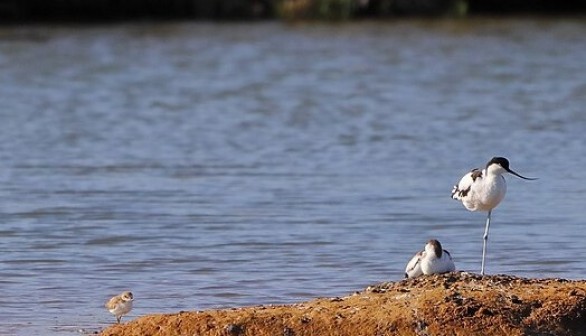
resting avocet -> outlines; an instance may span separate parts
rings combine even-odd
[[[481,274],[484,274],[486,250],[492,211],[504,198],[506,191],[506,183],[503,174],[507,172],[523,179],[530,180],[534,180],[537,178],[528,178],[520,175],[509,168],[509,161],[503,157],[493,157],[486,165],[484,170],[474,169],[467,173],[452,190],[452,199],[461,200],[465,208],[471,211],[486,211],[488,212],[483,240],[483,246],[481,270]]]
[[[433,239],[428,241],[425,246],[425,250],[417,253],[415,255],[409,262],[406,267],[405,274],[405,278],[413,278],[424,274],[427,275],[437,273],[443,273],[455,271],[455,267],[450,254],[447,250],[443,250],[441,243],[437,240]]]

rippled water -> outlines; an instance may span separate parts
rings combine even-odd
[[[532,277],[583,278],[586,267],[582,236],[583,227],[586,106],[586,79],[584,72],[586,22],[582,20],[484,20],[408,21],[339,25],[221,24],[137,24],[102,27],[3,27],[0,36],[0,334],[31,335],[69,335],[96,331],[115,321],[102,306],[110,296],[130,288],[136,296],[135,309],[123,322],[150,313],[299,301],[320,296],[342,296],[376,282],[401,279],[406,261],[431,237],[438,238],[453,255],[459,269],[479,272],[485,213],[471,213],[449,197],[452,185],[469,169],[483,164],[494,155],[507,156],[518,173],[541,178],[533,183],[510,177],[507,198],[494,212],[486,271]]]

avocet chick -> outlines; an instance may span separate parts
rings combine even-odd
[[[120,323],[122,316],[128,314],[132,310],[133,304],[133,295],[129,290],[111,298],[105,305],[111,314],[115,315],[118,323]]]

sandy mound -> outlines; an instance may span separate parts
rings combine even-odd
[[[461,272],[429,276],[375,285],[347,297],[339,298],[323,298],[287,306],[262,306],[223,310],[145,316],[125,324],[112,326],[102,332],[101,336],[198,335],[239,336],[323,336],[334,335],[338,336],[429,335],[586,335],[586,281],[571,281],[560,279],[527,279],[503,275],[485,276]]]

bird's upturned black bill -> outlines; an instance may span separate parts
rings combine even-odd
[[[509,169],[507,171],[512,174],[520,178],[527,180],[536,180],[539,178],[530,178],[522,176],[519,174]]]

